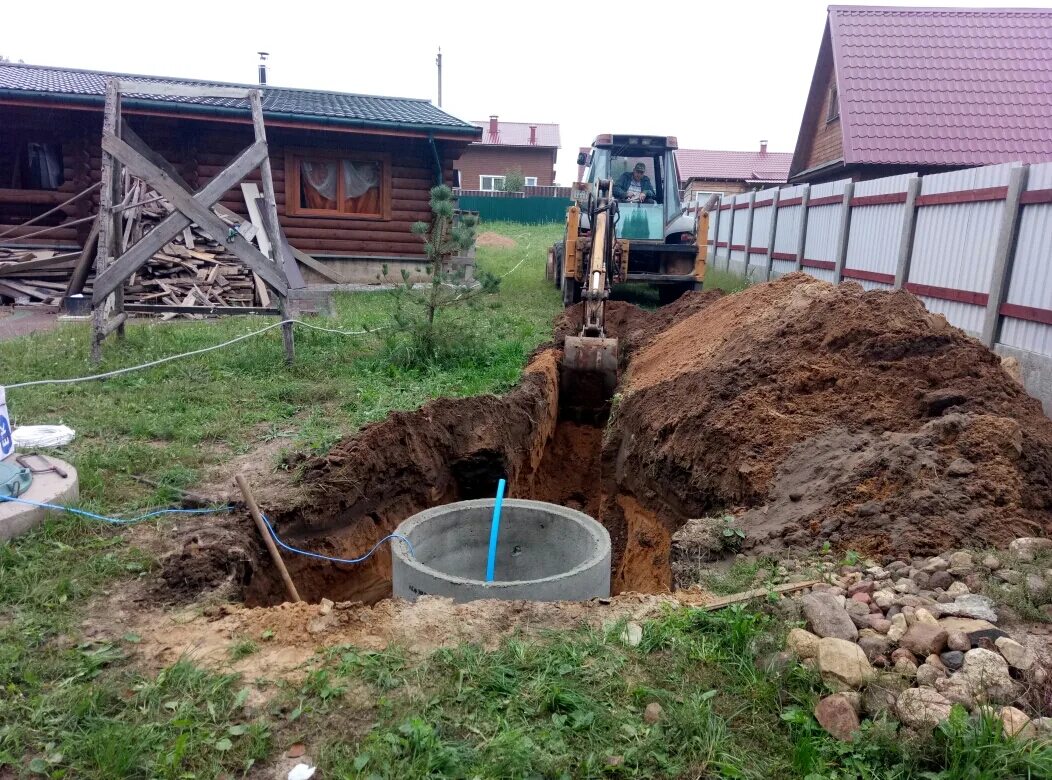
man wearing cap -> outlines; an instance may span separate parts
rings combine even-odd
[[[619,201],[630,202],[639,202],[654,201],[655,193],[650,181],[645,174],[646,167],[644,163],[638,162],[631,173],[627,171],[623,173],[613,188],[614,197]]]

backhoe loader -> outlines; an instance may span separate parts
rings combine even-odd
[[[561,379],[563,408],[576,418],[604,414],[617,383],[618,343],[605,332],[605,304],[615,283],[642,282],[657,286],[661,303],[670,302],[687,290],[701,288],[705,271],[708,216],[699,210],[697,219],[687,214],[680,203],[678,174],[674,153],[678,144],[674,137],[611,135],[598,135],[590,151],[579,156],[579,165],[587,165],[586,180],[573,185],[574,204],[568,207],[565,238],[549,250],[548,273],[562,291],[565,306],[585,301],[581,332],[565,339]]]

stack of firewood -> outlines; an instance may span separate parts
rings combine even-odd
[[[207,306],[244,306],[269,305],[269,297],[261,281],[229,251],[194,224],[157,253],[130,278],[125,286],[125,303]],[[80,252],[61,254],[53,251],[0,249],[0,303],[35,304],[59,304],[66,292],[72,270]],[[164,200],[158,199],[126,212],[124,240],[126,246],[149,231],[171,212]],[[140,190],[140,197],[148,201],[153,192]],[[90,276],[83,293],[90,296],[91,282]],[[221,216],[232,225],[238,223],[227,214]]]

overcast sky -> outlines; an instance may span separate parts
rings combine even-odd
[[[436,99],[435,53],[440,45],[444,56],[443,109],[465,120],[481,120],[492,114],[514,121],[559,123],[562,142],[556,179],[566,185],[576,176],[576,150],[602,132],[637,132],[679,136],[680,147],[741,150],[758,148],[760,139],[768,139],[770,151],[793,151],[829,3],[805,0],[667,3],[654,0],[611,4],[541,0],[529,2],[374,2],[255,4],[182,0],[178,3],[52,2],[6,2],[0,36],[0,54],[26,63],[254,83],[258,50],[270,51],[270,81],[273,85]],[[928,0],[927,6],[1027,6],[1018,0]],[[911,5],[895,0],[886,0],[879,5]]]

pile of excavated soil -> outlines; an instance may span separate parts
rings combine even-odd
[[[865,291],[854,283],[834,286],[800,273],[713,302],[660,333],[633,354],[604,448],[604,522],[615,525],[626,503],[638,504],[671,527],[722,508],[739,508],[750,546],[762,551],[788,546],[817,546],[828,540],[838,547],[888,554],[935,553],[953,547],[1003,544],[1014,537],[1052,532],[1052,422],[1001,365],[998,357],[905,292]]]
[[[513,248],[517,246],[517,242],[510,238],[491,231],[487,231],[478,235],[476,239],[476,245],[482,247],[509,248]]]

